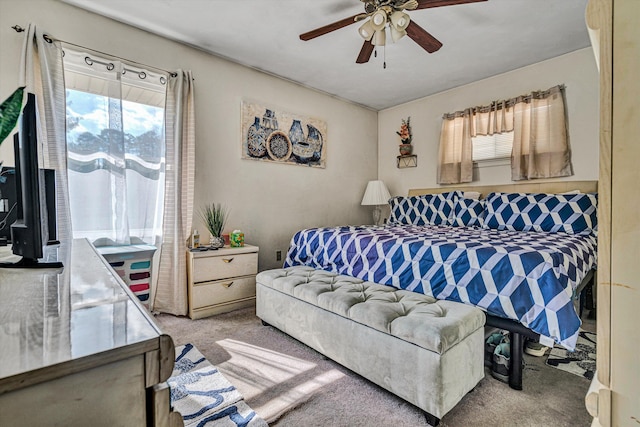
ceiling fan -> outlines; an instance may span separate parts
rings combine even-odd
[[[395,42],[406,35],[413,40],[425,50],[430,53],[437,51],[442,46],[441,42],[413,21],[404,10],[415,10],[478,2],[488,0],[360,0],[364,5],[365,12],[341,20],[310,31],[300,35],[300,40],[307,41],[360,21],[367,20],[357,31],[365,41],[355,63],[364,63],[368,62],[375,46],[384,46],[386,42],[386,28],[388,28],[392,39]]]

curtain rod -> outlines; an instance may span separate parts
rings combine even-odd
[[[170,71],[157,67],[151,66],[134,61],[111,54],[105,53],[91,48],[55,38],[47,34],[43,34],[44,40],[48,43],[52,43],[53,41],[57,41],[63,43],[76,47],[92,51],[99,54],[114,58],[137,65],[138,66],[159,71],[166,73],[172,77],[177,77],[177,72]],[[19,33],[25,31],[25,29],[19,25],[15,25],[10,27]]]

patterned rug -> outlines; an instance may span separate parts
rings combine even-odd
[[[576,346],[576,352],[570,352],[563,348],[556,346],[550,352],[546,364],[553,367],[572,373],[590,380],[593,378],[596,367],[596,334],[580,330]]]
[[[244,402],[243,397],[233,385],[191,344],[186,344],[175,348],[176,358],[173,374],[168,381],[171,393],[171,404],[175,411],[180,412],[183,418],[185,427],[205,426],[210,427],[266,427],[267,423],[262,419]]]

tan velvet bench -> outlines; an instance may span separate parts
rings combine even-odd
[[[289,268],[264,271],[256,276],[256,314],[266,324],[273,326],[378,385],[422,409],[431,425],[437,425],[442,417],[456,405],[484,376],[483,346],[485,315],[480,309],[459,303],[434,299],[428,296],[308,267],[298,266]]]

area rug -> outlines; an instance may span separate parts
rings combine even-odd
[[[222,427],[267,427],[266,423],[243,401],[243,397],[235,387],[191,344],[186,344],[175,348],[176,358],[173,374],[167,382],[170,388],[171,404],[174,410],[182,415],[185,427],[195,426]]]
[[[557,346],[550,351],[546,364],[553,367],[563,370],[590,380],[593,378],[596,367],[596,334],[580,330],[576,346],[576,351],[572,352]]]

